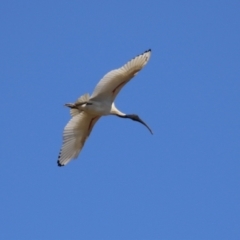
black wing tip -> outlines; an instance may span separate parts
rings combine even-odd
[[[145,54],[146,53],[150,52],[150,54],[152,50],[150,49],[147,50],[133,58],[134,59]]]
[[[57,164],[60,168],[61,167],[65,166],[63,163],[62,165],[58,159]]]
[[[57,165],[60,167],[66,166],[65,165],[60,163],[60,158],[62,150],[61,149],[58,157]]]

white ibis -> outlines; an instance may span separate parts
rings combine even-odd
[[[64,166],[73,159],[77,158],[86,140],[90,134],[94,125],[98,121],[101,116],[114,115],[123,118],[128,118],[141,123],[142,124],[147,127],[152,135],[152,131],[146,123],[140,119],[138,115],[134,114],[125,114],[117,109],[114,103],[115,98],[124,85],[132,79],[148,62],[152,51],[150,49],[137,56],[118,69],[112,70],[105,75],[96,86],[92,95],[86,94],[82,96],[74,103],[65,104],[65,106],[69,107],[72,118],[67,124],[64,129],[63,136],[63,144],[57,162],[59,166]]]

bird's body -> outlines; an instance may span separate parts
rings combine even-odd
[[[80,105],[80,109],[90,114],[94,115],[105,116],[110,114],[111,110],[112,103],[108,101],[101,101],[103,102],[95,101],[91,101],[90,99],[89,103],[85,104],[81,106]]]
[[[77,157],[87,138],[90,134],[94,125],[101,116],[114,115],[123,118],[128,118],[141,123],[147,127],[152,134],[151,130],[136,114],[127,114],[123,113],[116,108],[114,101],[117,95],[124,85],[129,81],[145,66],[149,59],[151,54],[151,50],[149,50],[131,60],[121,68],[111,71],[104,76],[96,86],[92,95],[86,94],[82,96],[74,103],[69,103],[65,105],[69,107],[72,118],[68,123],[64,129],[63,138],[63,145],[58,158],[58,165],[63,166],[73,159]]]

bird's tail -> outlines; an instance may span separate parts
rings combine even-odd
[[[84,103],[89,101],[90,97],[91,96],[87,93],[79,97],[75,103],[76,105]]]
[[[82,111],[78,106],[82,106],[81,105],[86,103],[90,99],[90,95],[88,94],[89,93],[85,94],[79,97],[75,103],[66,103],[65,106],[70,108],[70,113],[72,117],[76,116],[78,114]]]

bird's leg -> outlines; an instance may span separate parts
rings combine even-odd
[[[63,105],[70,108],[77,108],[77,106],[75,104],[71,103],[67,103]]]
[[[88,105],[92,105],[92,103],[88,102],[83,102],[79,103],[66,103],[65,106],[71,108],[79,108],[77,107],[81,106],[85,104]]]

